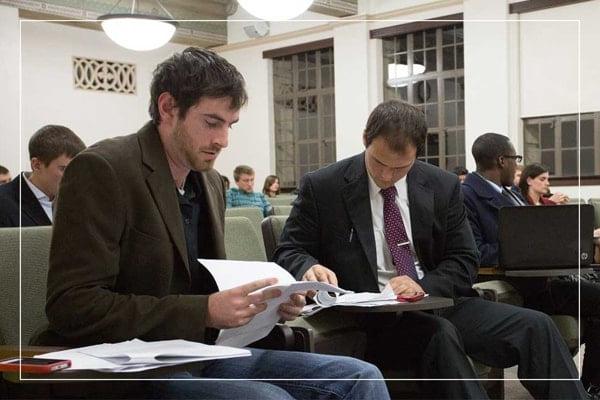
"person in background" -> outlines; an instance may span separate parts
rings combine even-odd
[[[523,158],[516,154],[514,147],[507,136],[494,133],[487,133],[478,137],[473,143],[472,151],[477,167],[476,171],[468,175],[462,187],[469,220],[480,255],[480,264],[486,266],[495,266],[499,265],[498,214],[500,208],[514,206],[528,206],[527,201],[516,191],[511,189],[517,163]],[[581,341],[586,343],[581,380],[593,399],[600,399],[597,394],[600,387],[600,284],[594,283],[584,278],[578,282],[576,277],[569,276],[563,279],[542,277],[538,278],[513,278],[509,280],[523,298],[524,307],[543,312],[550,315],[562,314],[576,317],[580,316],[584,334]],[[520,181],[524,184],[528,181],[524,171]]]
[[[230,182],[227,176],[223,175],[221,175],[222,181],[223,179],[224,187],[225,191],[228,191],[230,188]]]
[[[9,170],[5,167],[0,165],[0,185],[8,183],[11,181],[11,176]]]
[[[519,185],[523,169],[524,169],[524,165],[520,164],[517,164],[515,167],[514,175],[513,176],[513,183],[512,187],[515,188],[519,188]]]
[[[469,172],[465,167],[461,166],[457,166],[453,169],[453,173],[458,176],[459,179],[461,183],[463,183],[466,177]]]
[[[550,205],[563,204],[569,201],[569,197],[561,193],[555,193],[550,195],[549,190],[550,185],[549,180],[549,172],[548,168],[541,164],[537,163],[529,164],[523,169],[518,186],[523,196],[530,205]]]
[[[65,169],[74,157],[86,147],[82,140],[69,128],[59,125],[46,125],[34,133],[30,140],[28,147],[32,172],[23,172],[10,183],[0,186],[0,227],[37,226],[51,225],[53,218],[53,204]]]
[[[255,171],[247,165],[238,165],[233,172],[235,182],[238,188],[232,188],[226,193],[227,208],[244,207],[259,207],[265,217],[271,214],[273,209],[263,193],[258,192],[254,192]]]
[[[280,194],[280,182],[278,176],[274,175],[270,175],[266,177],[265,182],[263,188],[263,194],[264,194],[268,197],[273,198]]]

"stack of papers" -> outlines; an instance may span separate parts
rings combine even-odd
[[[111,344],[102,344],[43,354],[35,357],[50,359],[70,359],[73,365],[65,371],[74,370],[93,370],[105,372],[137,372],[167,366],[217,359],[251,356],[250,350],[221,346],[216,346],[182,340],[171,340],[148,342],[137,339]]]

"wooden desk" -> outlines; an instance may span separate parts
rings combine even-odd
[[[393,312],[398,313],[410,311],[420,311],[436,309],[450,307],[454,305],[453,299],[449,298],[433,296],[428,296],[416,302],[398,302],[394,304],[390,304],[372,307],[346,306],[340,306],[335,308],[339,311],[357,313],[388,313]]]

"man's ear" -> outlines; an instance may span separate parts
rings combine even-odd
[[[363,143],[366,149],[367,145],[367,135],[365,131],[363,134]]]
[[[157,103],[158,103],[158,109],[160,116],[161,121],[170,122],[177,117],[178,110],[176,102],[173,96],[168,92],[164,92],[159,95]]]
[[[30,161],[31,169],[33,171],[39,170],[43,166],[43,162],[39,159],[37,157],[33,157]]]

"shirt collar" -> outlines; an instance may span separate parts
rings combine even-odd
[[[379,194],[382,189],[378,186],[367,171],[368,180],[369,184],[369,192],[370,198],[374,198],[381,195]],[[396,182],[394,186],[396,187],[397,195],[399,195],[405,191],[401,189],[406,185],[406,180],[407,176],[406,175],[398,181]]]
[[[38,201],[43,200],[47,201],[51,201],[47,195],[31,182],[27,176],[27,173],[24,172],[22,176],[30,189]]]

